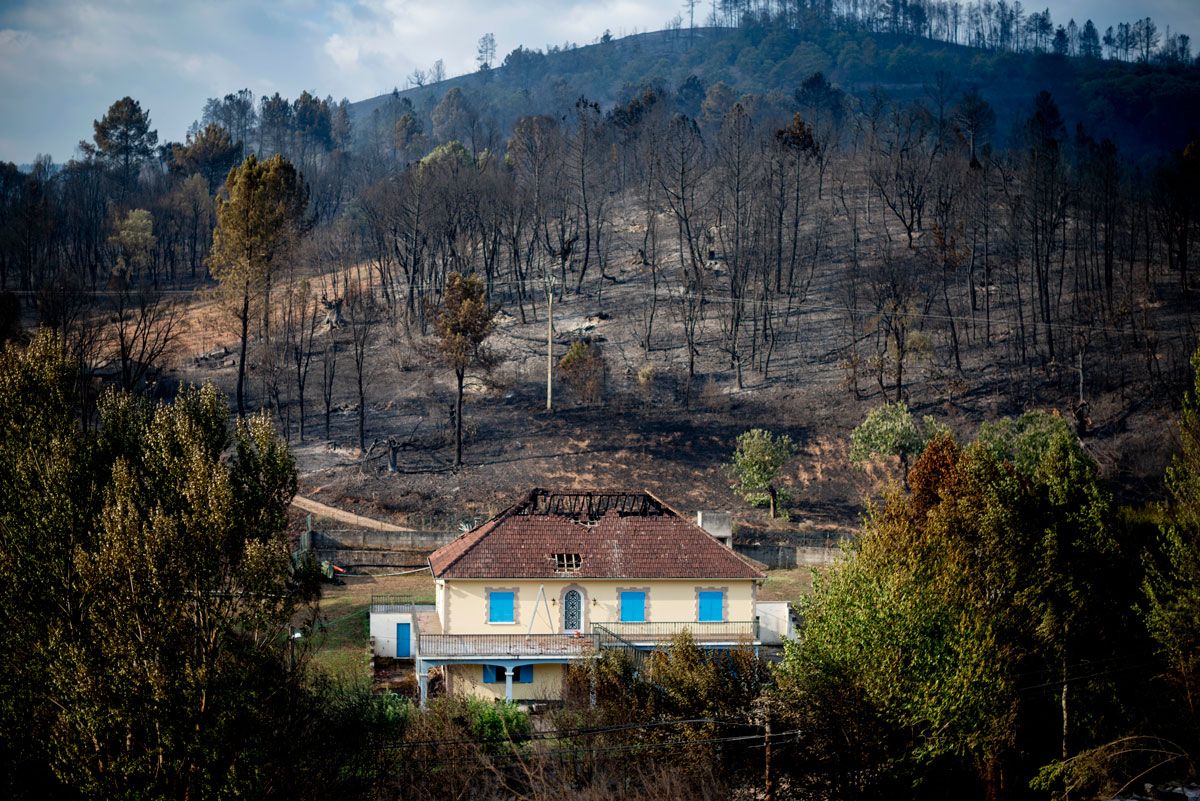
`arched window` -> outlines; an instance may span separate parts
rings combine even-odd
[[[563,631],[580,631],[582,627],[582,595],[578,590],[570,589],[563,596]]]

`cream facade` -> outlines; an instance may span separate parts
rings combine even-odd
[[[574,631],[564,627],[564,604],[567,591],[576,590],[582,595],[582,632],[589,632],[594,624],[620,623],[620,592],[633,590],[645,592],[645,623],[700,623],[700,592],[723,591],[724,622],[755,621],[757,582],[753,580],[639,579],[574,579],[565,577],[559,580],[536,579],[514,580],[438,580],[436,590],[436,607],[442,634],[560,634]],[[514,594],[514,620],[510,623],[489,623],[489,592],[511,590]]]
[[[567,668],[566,664],[552,663],[541,663],[528,666],[532,673],[532,682],[514,681],[511,686],[511,696],[506,696],[508,686],[504,678],[490,682],[485,682],[483,666],[463,664],[447,666],[445,672],[448,692],[473,696],[491,701],[510,700],[526,703],[561,699],[564,675]]]
[[[701,645],[714,648],[757,643],[756,605],[758,581],[750,579],[599,579],[565,577],[554,579],[437,579],[434,614],[418,616],[414,634],[419,678],[429,666],[442,668],[447,691],[492,700],[508,700],[530,703],[560,699],[567,665],[595,656],[594,634],[604,630],[640,647],[654,647],[668,642],[679,631],[687,628]],[[621,611],[622,593],[637,593],[641,602],[634,621]],[[492,609],[492,593],[511,594],[511,614],[506,601],[499,623]],[[720,620],[714,619],[714,593],[720,593]],[[701,611],[701,594],[709,596],[709,605]],[[568,603],[569,593],[578,595]]]

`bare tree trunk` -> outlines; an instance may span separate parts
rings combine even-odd
[[[250,297],[248,284],[243,289],[242,305],[240,312],[240,352],[238,364],[238,375],[236,389],[236,397],[239,417],[245,417],[244,389],[246,370],[246,363],[248,344],[248,332]]]
[[[456,371],[457,389],[455,411],[455,440],[456,446],[454,467],[461,467],[463,463],[462,455],[463,431],[463,414],[462,416],[464,387],[465,370],[459,367]]]

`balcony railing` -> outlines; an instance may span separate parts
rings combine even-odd
[[[697,644],[753,642],[758,639],[758,621],[726,621],[724,622],[648,622],[642,623],[620,622],[608,622],[594,626],[624,641],[636,644],[664,644],[668,643],[686,629]]]
[[[535,634],[531,635],[477,634],[452,635],[442,634],[419,634],[418,652],[421,657],[477,657],[516,658],[546,656],[574,657],[589,653],[594,649],[593,637],[568,634]]]
[[[421,599],[405,594],[372,594],[370,605],[370,612],[378,614],[385,613],[411,613],[433,606],[432,600]]]

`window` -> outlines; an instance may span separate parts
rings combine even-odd
[[[488,623],[515,623],[515,593],[511,591],[490,591],[488,595],[488,606],[489,610]]]
[[[724,592],[720,590],[712,591],[698,591],[698,622],[724,622]]]
[[[563,597],[563,631],[580,631],[582,627],[582,595],[580,591],[573,589],[566,591]]]
[[[645,612],[646,596],[645,591],[621,591],[619,597],[619,608],[620,622],[628,622],[639,623],[647,621]]]
[[[554,556],[556,571],[563,572],[575,572],[579,570],[581,566],[581,555],[576,553],[556,553]]]
[[[506,684],[505,668],[492,665],[483,665],[483,674],[482,681],[486,684]],[[534,666],[530,665],[524,665],[514,668],[513,683],[532,683]]]

